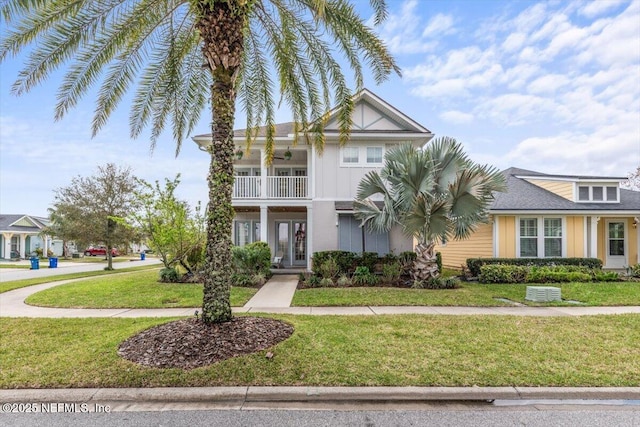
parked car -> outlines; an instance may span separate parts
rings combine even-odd
[[[85,250],[84,255],[87,256],[100,256],[98,255],[106,256],[107,250],[106,246],[90,246]],[[111,250],[111,254],[114,258],[120,254],[116,248],[112,248]]]

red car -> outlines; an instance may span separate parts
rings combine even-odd
[[[85,250],[84,255],[87,256],[100,256],[98,255],[106,256],[107,250],[106,246],[91,246]],[[111,250],[111,254],[114,258],[120,254],[116,248],[112,248]]]

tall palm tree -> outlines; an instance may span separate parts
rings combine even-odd
[[[405,234],[417,240],[416,252],[417,258],[413,266],[412,276],[419,281],[439,276],[434,249],[437,240],[461,239],[468,237],[475,229],[477,225],[487,219],[487,209],[493,199],[493,193],[507,190],[504,176],[494,167],[475,164],[464,153],[460,144],[451,138],[443,137],[433,141],[423,150],[419,150],[410,145],[403,145],[389,151],[385,157],[385,164],[380,173],[373,171],[368,173],[359,184],[357,198],[354,205],[356,217],[365,225],[379,232],[390,230],[393,225],[401,226]]]
[[[32,48],[26,64],[13,87],[13,93],[22,94],[44,80],[61,65],[70,63],[58,93],[55,117],[61,119],[87,90],[101,79],[92,129],[95,136],[137,78],[130,118],[131,136],[136,138],[146,126],[150,126],[152,149],[170,119],[178,154],[183,139],[193,130],[208,100],[212,110],[207,231],[207,255],[202,316],[206,322],[223,322],[231,319],[229,295],[231,232],[234,213],[231,203],[233,179],[233,129],[236,99],[246,112],[248,130],[266,124],[266,156],[272,160],[277,90],[292,110],[297,132],[304,132],[306,142],[321,150],[323,145],[322,126],[332,104],[337,105],[342,144],[348,139],[353,107],[349,86],[341,65],[333,56],[337,51],[347,62],[358,90],[363,83],[363,62],[370,68],[377,83],[399,69],[383,44],[345,0],[0,0],[0,11],[7,24],[0,47],[0,61],[28,47]],[[385,0],[370,0],[377,24],[386,17]],[[247,131],[247,147],[255,133]]]

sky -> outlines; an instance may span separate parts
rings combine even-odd
[[[387,0],[391,14],[377,30],[402,68],[402,77],[393,77],[379,86],[369,77],[364,86],[437,135],[457,138],[473,161],[505,169],[512,166],[552,174],[626,176],[640,165],[640,1],[622,0],[571,1]],[[147,134],[133,140],[129,137],[128,116],[130,105],[123,103],[97,137],[92,138],[90,129],[95,97],[87,96],[62,121],[54,121],[55,96],[61,73],[19,98],[9,92],[25,58],[17,57],[0,63],[0,213],[45,216],[54,199],[54,190],[68,185],[74,176],[93,176],[98,166],[110,162],[132,168],[133,174],[150,182],[182,175],[177,194],[192,205],[207,198],[206,180],[209,158],[189,139],[184,142],[179,156],[175,157],[175,144],[170,133],[164,133],[151,153]],[[205,112],[194,134],[209,133],[209,112]],[[365,20],[371,18],[367,0],[362,0],[356,6]],[[287,110],[278,112],[278,122],[292,120]],[[236,129],[244,126],[240,112],[236,118]]]

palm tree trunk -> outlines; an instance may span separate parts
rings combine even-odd
[[[243,54],[243,34],[246,17],[236,5],[232,10],[227,2],[215,2],[201,1],[199,5],[201,9],[197,26],[203,40],[203,52],[214,81],[211,88],[212,116],[212,144],[209,150],[211,157],[208,179],[209,199],[207,210],[207,242],[204,272],[204,288],[202,318],[207,323],[219,323],[231,320],[232,316],[230,304],[231,250],[231,235],[234,210],[232,206],[233,172],[233,128],[236,98],[235,85]]]
[[[440,273],[438,269],[437,258],[435,251],[435,242],[431,241],[426,243],[421,243],[416,246],[415,250],[417,257],[413,265],[412,275],[414,280],[426,280],[439,277]]]

